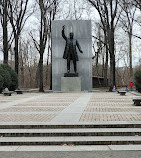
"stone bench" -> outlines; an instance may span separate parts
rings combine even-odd
[[[23,91],[21,90],[16,90],[14,91],[18,94],[23,94]]]
[[[5,96],[12,96],[10,95],[14,92],[12,91],[6,91],[1,93]]]
[[[120,95],[125,95],[126,93],[126,91],[119,91]]]
[[[135,105],[140,106],[141,104],[141,97],[136,97],[132,99],[134,100],[133,101]]]
[[[118,90],[116,90],[119,95],[120,91],[117,89]]]

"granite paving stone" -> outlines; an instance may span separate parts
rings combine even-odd
[[[102,141],[107,142],[105,141],[109,142],[114,141],[118,142],[123,141],[129,142],[127,141],[136,141],[140,142],[141,140],[141,136],[82,136],[78,137],[80,136],[63,137],[59,136],[61,137],[0,137],[0,142],[65,142],[63,143],[68,142],[88,142],[86,141],[91,142],[100,142]]]
[[[20,147],[18,146],[0,146],[0,151],[6,151],[4,152],[9,151],[15,151]]]
[[[86,107],[89,100],[92,94],[81,94],[83,95],[76,100],[76,101],[71,104],[58,115],[51,121],[60,122],[74,122],[72,121],[78,122],[85,108]],[[77,113],[78,112],[80,113]]]
[[[87,133],[94,132],[92,133],[99,132],[124,132],[122,133],[127,132],[141,132],[141,129],[139,128],[87,128],[81,129],[83,128],[72,129],[66,128],[68,129],[63,128],[65,129],[61,128],[63,129],[0,129],[0,133]]]
[[[57,114],[51,113],[43,114],[39,113],[33,114],[35,113],[24,114],[26,113],[17,113],[13,114],[9,113],[10,114],[6,114],[2,113],[4,114],[0,114],[0,122],[14,122],[12,123],[17,122],[28,122],[26,123],[31,122],[48,122],[52,120],[56,115]]]
[[[21,146],[16,150],[19,151],[106,151],[110,150],[108,146],[104,145],[98,146],[100,145],[94,145],[96,146],[92,145],[86,146],[87,145],[79,146],[70,146],[72,145],[68,146],[70,145],[64,146],[55,146],[51,145],[53,146],[33,146],[35,147],[31,146]],[[1,148],[0,150],[1,152]]]
[[[71,123],[84,123],[109,122],[137,122],[141,121],[141,108],[134,105],[132,99],[134,95],[130,93],[127,93],[126,96],[121,96],[116,93],[102,92],[86,93],[83,92],[79,93],[52,93],[48,94],[38,93],[26,93],[22,95],[18,95],[14,94],[10,97],[7,97],[0,95],[0,122],[11,122],[16,123],[20,122],[33,123],[31,122],[38,123],[59,123],[64,124]]]
[[[65,102],[67,103],[62,102],[64,103],[60,102],[54,103],[55,102],[50,103],[46,102],[38,102],[40,103],[34,102],[30,102],[32,103],[24,103],[16,105],[13,106],[35,106],[33,107],[38,106],[36,107],[41,106],[54,106],[52,107],[61,106],[67,106],[71,104],[72,103]]]
[[[33,107],[35,106],[29,107],[30,106],[26,107],[13,107],[5,109],[0,109],[0,113],[4,112],[8,113],[6,112],[16,112],[14,113],[19,112],[45,112],[56,111],[54,112],[58,111],[62,111],[65,107],[43,107],[45,106],[41,107],[40,106],[36,107]]]
[[[112,150],[114,150],[117,151],[115,150],[121,151],[128,150],[129,151],[133,151],[131,150],[135,151],[140,150],[141,152],[141,145],[111,145],[107,146]]]
[[[87,145],[80,146],[74,145],[76,146],[72,145],[68,145],[64,146],[66,145],[61,146],[55,145],[50,146],[46,145],[38,146],[39,145],[35,146],[31,146],[27,145],[29,146],[0,146],[0,151],[30,151],[30,152],[33,151],[39,152],[40,150],[40,152],[47,151],[62,151],[62,152],[66,151],[70,152],[75,151],[83,151],[83,153],[84,155],[84,152],[89,151],[96,151],[94,152],[99,151],[120,151],[120,154],[122,151],[126,151],[131,155],[132,155],[131,158],[133,158],[133,156],[130,152],[133,151],[141,151],[141,145],[91,145],[87,146]],[[123,156],[127,155],[124,152]],[[114,153],[113,157],[117,156]],[[134,154],[134,158],[135,156],[137,154]],[[128,155],[127,157],[129,158],[130,156]],[[117,157],[120,158],[122,157]],[[141,157],[136,157],[139,158]],[[90,157],[92,158],[92,156]],[[104,156],[103,158],[105,158]],[[108,156],[107,158],[109,158]],[[94,153],[93,154],[94,156]]]

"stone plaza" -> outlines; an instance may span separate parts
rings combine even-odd
[[[15,94],[10,97],[7,97],[0,95],[0,122],[11,122],[15,123],[19,122],[23,122],[31,123],[35,122],[40,123],[40,122],[49,123],[95,123],[99,121],[141,121],[141,110],[139,106],[134,106],[132,101],[133,95],[129,93],[125,96],[120,96],[119,94],[107,92],[83,93],[50,93],[46,94],[34,93],[26,93],[22,95],[17,95]]]
[[[141,122],[141,111],[140,107],[134,105],[132,99],[135,94],[127,93],[124,97],[116,93],[104,92],[95,92],[91,93],[85,92],[80,92],[78,93],[25,93],[22,95],[13,94],[10,97],[6,96],[0,95],[0,141],[1,145],[0,147],[0,151],[71,151],[78,151],[111,150],[141,150],[141,144],[140,146],[141,138],[141,130],[140,126]]]

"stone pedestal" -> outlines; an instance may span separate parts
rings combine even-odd
[[[81,78],[79,77],[62,77],[61,80],[61,91],[63,92],[76,91],[78,91],[76,92],[81,91]]]

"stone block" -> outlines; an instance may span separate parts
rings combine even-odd
[[[79,77],[62,77],[61,80],[61,91],[65,92],[74,91],[81,91],[81,78]]]

